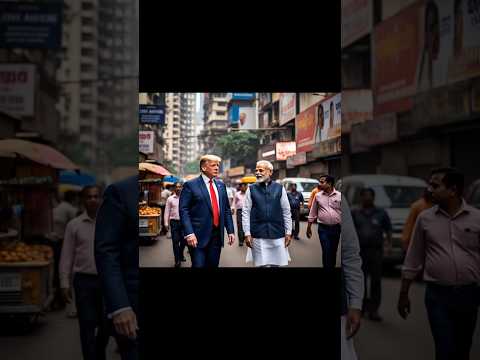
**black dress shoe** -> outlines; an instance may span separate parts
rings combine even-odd
[[[180,268],[181,266],[181,262],[176,262],[174,266],[176,268]]]
[[[183,256],[181,261],[183,262],[186,262],[186,258],[184,257]]]
[[[296,240],[300,240],[301,239],[297,236],[293,238]]]
[[[239,246],[242,247],[243,247],[243,243],[239,243]]]

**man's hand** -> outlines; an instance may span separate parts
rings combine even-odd
[[[187,240],[188,247],[189,246],[196,248],[198,243],[197,239],[195,235],[196,234],[191,234],[193,235],[188,236],[186,240]]]
[[[407,318],[410,312],[410,301],[408,295],[408,293],[404,292],[400,292],[397,309],[399,314],[403,319]]]
[[[292,239],[292,236],[290,235],[286,235],[285,238],[285,245],[286,249],[290,244]]]
[[[62,294],[64,301],[68,304],[70,304],[72,301],[72,293],[71,288],[62,288]]]
[[[228,234],[228,243],[231,247],[232,246],[235,240],[235,235],[233,234]]]
[[[347,339],[350,339],[355,336],[355,335],[358,331],[360,327],[361,317],[361,311],[358,309],[349,309],[348,311],[346,325],[346,331]]]
[[[253,240],[252,236],[248,235],[249,236],[245,236],[245,244],[250,248],[252,248]]]
[[[169,230],[169,226],[167,225],[164,226],[166,232],[170,231]]]
[[[113,322],[116,332],[121,335],[125,336],[131,339],[136,339],[138,327],[137,320],[135,313],[130,309],[123,311],[113,317]]]
[[[306,237],[310,239],[312,235],[311,224],[310,222],[307,227],[306,234],[308,236]]]

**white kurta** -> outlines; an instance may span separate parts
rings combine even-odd
[[[273,239],[265,239],[255,238],[253,241],[252,249],[248,248],[246,258],[246,262],[253,262],[255,267],[269,265],[286,266],[291,259],[287,248],[285,248],[285,238]],[[292,221],[291,217],[290,206],[286,192],[284,188],[282,188],[281,205],[285,229],[285,234],[291,235],[292,229]],[[242,209],[242,223],[245,235],[251,235],[250,230],[250,215],[252,206],[252,202],[250,193],[250,189],[247,189],[245,196],[244,205]]]
[[[285,248],[285,238],[281,238],[277,239],[254,239],[252,245],[253,251],[249,247],[247,251],[246,262],[253,262],[256,267],[268,265],[286,266],[291,260],[288,250],[288,248]]]

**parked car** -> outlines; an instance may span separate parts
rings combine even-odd
[[[390,265],[395,266],[403,263],[405,252],[402,247],[401,236],[412,203],[420,198],[428,184],[422,179],[410,177],[389,175],[355,175],[342,178],[336,187],[340,189],[352,208],[353,209],[360,207],[360,192],[363,187],[370,187],[376,192],[375,205],[385,209],[391,220],[393,230],[392,235],[392,249],[385,247],[384,258],[385,265]]]
[[[465,199],[468,204],[477,208],[480,209],[480,179],[478,179],[469,187],[465,195]]]
[[[309,215],[309,209],[307,205],[310,198],[310,195],[314,188],[319,184],[318,180],[311,178],[284,178],[280,182],[285,188],[288,192],[290,184],[296,184],[297,191],[302,193],[305,202],[303,207],[301,208],[300,212],[301,218]]]

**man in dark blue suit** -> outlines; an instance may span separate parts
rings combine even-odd
[[[200,160],[201,176],[185,183],[180,198],[179,205],[180,217],[186,240],[191,250],[192,262],[192,267],[197,268],[209,267],[214,268],[218,267],[220,258],[221,249],[224,243],[224,227],[228,232],[228,245],[233,245],[235,239],[233,221],[225,185],[224,183],[215,179],[218,175],[220,158],[214,155],[205,155]]]
[[[107,315],[112,321],[122,360],[138,360],[137,317],[138,311],[139,277],[138,232],[138,177],[134,176],[109,186],[104,193],[104,200],[98,212],[95,233],[95,258],[97,270],[101,281]]]

